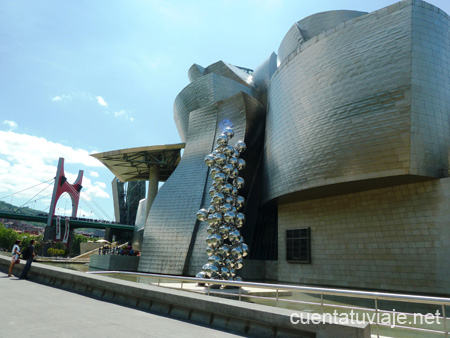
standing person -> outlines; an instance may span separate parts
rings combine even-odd
[[[20,252],[20,246],[19,246],[21,242],[20,240],[17,240],[13,246],[12,251],[12,255],[11,264],[10,264],[8,277],[11,277],[12,275],[12,270],[14,265],[19,262]]]
[[[34,253],[35,245],[35,240],[31,240],[30,243],[30,244],[26,250],[28,251],[28,255],[26,264],[24,268],[20,277],[20,279],[28,279],[27,275],[32,263],[35,256],[35,251]]]

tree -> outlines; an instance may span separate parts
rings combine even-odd
[[[0,223],[0,248],[5,248],[3,249],[11,250],[15,242],[18,238],[18,235],[14,230],[10,229],[6,229],[3,223]]]
[[[34,239],[35,241],[35,253],[38,254],[41,250],[42,245],[43,237],[42,235],[37,236],[33,236],[27,233],[23,233],[18,236],[19,241],[20,239],[21,241],[21,249],[22,251],[27,248],[30,244],[31,240]]]
[[[71,255],[74,256],[78,256],[80,253],[80,243],[87,242],[88,240],[89,239],[85,236],[78,234],[74,233],[74,235],[72,243],[72,250]]]

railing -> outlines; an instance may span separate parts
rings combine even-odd
[[[343,318],[342,313],[349,315],[345,311],[351,310],[354,315],[361,314],[372,325],[376,327],[376,335],[380,336],[379,329],[388,327],[409,330],[422,334],[430,334],[448,338],[450,318],[446,317],[446,306],[450,306],[450,298],[424,296],[401,294],[340,289],[272,284],[204,279],[189,277],[153,274],[118,271],[92,271],[88,274],[108,274],[136,276],[156,279],[159,287],[162,280],[182,283],[177,289],[186,290],[183,286],[186,282],[204,286],[206,290],[187,290],[193,292],[199,292],[214,295],[236,297],[240,302],[244,299],[252,300],[272,300],[275,306],[285,305],[292,309],[292,305],[305,304],[317,306],[322,315],[329,315],[330,320]],[[379,301],[386,301],[407,303],[435,305],[439,306],[440,311],[433,314],[429,313],[426,314],[384,310],[379,305]],[[373,307],[355,306],[326,302],[323,296],[333,296],[344,297],[348,301],[352,298],[371,300],[375,303]],[[292,294],[311,294],[320,296],[320,302],[281,298],[286,291]],[[248,294],[245,288],[255,288],[275,291],[275,297],[265,297]],[[331,312],[325,312],[326,308],[330,309],[341,309],[341,313],[336,315],[336,310],[331,317]],[[301,316],[294,312],[290,319],[300,322]],[[427,327],[407,326],[402,324],[413,324]],[[354,321],[353,315],[350,320]],[[220,292],[215,290],[221,288]],[[238,289],[237,293],[232,291]],[[372,316],[367,315],[372,312]],[[415,322],[419,318],[419,323]],[[439,324],[439,329],[435,328]]]

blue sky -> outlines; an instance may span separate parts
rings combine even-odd
[[[273,52],[277,52],[280,43],[292,24],[311,14],[329,10],[346,9],[370,12],[397,2],[388,0],[323,0],[319,1],[289,0],[248,1],[244,0],[209,1],[91,0],[68,1],[52,0],[0,0],[0,200],[19,205],[25,205],[42,210],[48,209],[51,186],[38,194],[48,184],[42,184],[32,189],[26,189],[51,179],[55,176],[58,157],[64,157],[67,177],[72,183],[80,169],[85,171],[83,189],[112,219],[113,207],[110,183],[114,176],[100,163],[88,155],[92,153],[141,146],[179,143],[180,139],[173,118],[173,103],[176,96],[188,83],[187,71],[194,62],[205,67],[220,60],[236,65],[254,69]],[[90,203],[81,202],[79,215],[108,218]],[[58,202],[58,213],[69,215],[70,203],[68,196]],[[430,3],[450,13],[450,0],[431,0]]]

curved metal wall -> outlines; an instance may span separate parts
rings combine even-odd
[[[243,92],[256,97],[255,91],[250,87],[226,77],[213,73],[209,73],[197,79],[182,90],[177,96],[174,103],[174,119],[182,142],[186,142],[188,134],[189,116],[190,112],[225,99],[239,92]]]
[[[357,17],[367,14],[366,12],[343,10],[337,10],[335,11],[330,11],[314,14],[299,21],[292,26],[283,39],[278,50],[278,57],[281,62],[285,60],[292,52],[296,51],[299,46],[312,38],[331,29],[333,29],[340,24]]]
[[[269,89],[269,108],[266,125],[265,174],[266,189],[264,195],[265,201],[289,194],[339,183],[410,174],[414,174],[410,168],[411,54],[411,9],[378,15],[368,15],[347,22],[338,29],[330,30],[300,47],[295,54],[283,62],[272,77]]]
[[[196,212],[210,202],[209,187],[211,182],[208,178],[208,168],[204,162],[204,157],[212,151],[217,136],[223,128],[224,124],[233,126],[235,133],[234,140],[244,139],[248,135],[252,135],[252,141],[247,144],[247,152],[250,156],[243,155],[248,167],[254,166],[253,162],[260,157],[252,158],[255,152],[261,155],[264,132],[265,110],[254,96],[258,97],[259,93],[248,85],[242,83],[249,75],[237,68],[219,62],[207,67],[204,71],[197,64],[189,70],[190,76],[194,81],[181,91],[175,100],[174,109],[175,120],[181,137],[186,143],[184,154],[177,168],[160,189],[152,205],[145,227],[139,271],[174,274],[196,274],[207,260],[205,239],[206,235],[205,224],[201,224],[197,221]],[[253,177],[246,178],[246,185],[251,185]]]

